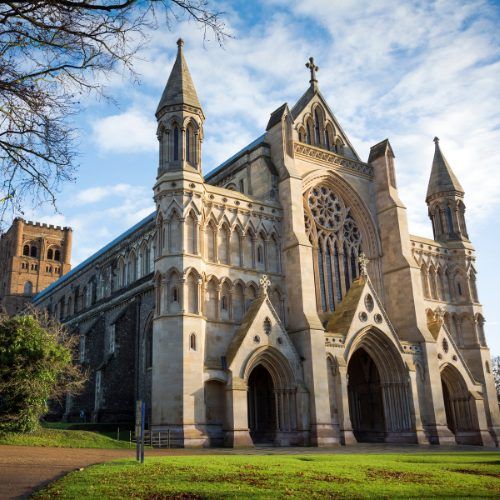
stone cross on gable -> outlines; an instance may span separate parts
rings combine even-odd
[[[359,264],[360,276],[364,277],[368,277],[368,273],[367,268],[369,261],[369,260],[365,255],[363,252],[361,252],[358,259]]]
[[[310,70],[311,77],[310,82],[312,86],[316,86],[317,83],[316,72],[319,71],[319,67],[315,65],[313,57],[309,57],[309,62],[307,62],[305,66]]]
[[[267,275],[263,275],[260,280],[260,292],[265,295],[268,295],[268,290],[271,285],[271,281],[269,279]]]

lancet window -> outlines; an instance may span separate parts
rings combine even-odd
[[[335,193],[329,186],[321,184],[310,189],[305,196],[305,215],[306,231],[313,246],[315,280],[316,286],[317,302],[319,311],[325,313],[332,312],[338,306],[349,289],[353,281],[358,278],[359,272],[358,260],[361,250],[361,234],[349,207],[347,207],[341,197]]]

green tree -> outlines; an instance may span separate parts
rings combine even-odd
[[[0,431],[12,431],[29,432],[37,429],[40,419],[47,411],[47,403],[49,399],[58,399],[65,395],[79,392],[87,378],[73,359],[75,337],[70,336],[64,328],[45,314],[30,310],[29,314],[11,317],[0,315]]]

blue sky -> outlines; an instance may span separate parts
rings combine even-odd
[[[213,41],[203,42],[202,33],[194,23],[182,20],[170,30],[155,31],[135,64],[140,84],[117,71],[105,82],[107,94],[114,98],[115,103],[88,97],[81,102],[82,109],[75,124],[80,130],[80,166],[76,183],[65,185],[59,196],[59,214],[45,208],[25,217],[74,227],[73,265],[78,263],[154,209],[151,190],[157,169],[157,147],[154,112],[175,57],[177,37],[185,39],[185,54],[206,116],[202,166],[206,173],[263,132],[270,113],[285,101],[292,105],[308,87],[309,74],[304,64],[312,54],[320,68],[318,75],[320,88],[360,156],[366,160],[370,146],[388,137],[395,152],[399,193],[407,207],[411,233],[432,237],[424,199],[433,155],[433,136],[440,136],[442,149],[465,189],[469,232],[478,254],[479,294],[485,307],[486,331],[493,354],[500,354],[500,312],[497,296],[500,188],[500,2],[476,0],[403,1],[383,0],[293,0],[237,1],[212,3],[217,9],[226,11],[227,26],[234,36],[221,48]]]

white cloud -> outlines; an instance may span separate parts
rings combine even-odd
[[[149,115],[136,109],[130,109],[123,113],[106,117],[98,120],[92,125],[93,133],[93,139],[101,150],[105,152],[132,153],[147,151],[154,151],[158,148],[155,134],[156,128],[156,123],[153,115]]]
[[[109,196],[118,195],[122,195],[134,188],[127,184],[117,184],[112,186],[99,186],[86,189],[79,192],[74,196],[75,204],[80,205],[91,204],[100,201],[104,198]]]

